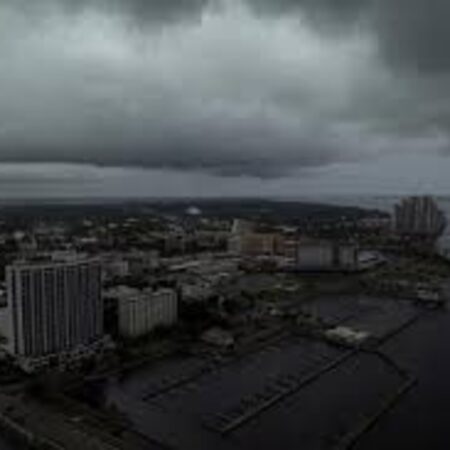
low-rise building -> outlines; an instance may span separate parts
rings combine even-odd
[[[282,235],[277,233],[269,233],[249,232],[251,233],[235,234],[231,235],[228,242],[228,249],[231,254],[239,255],[245,257],[270,256],[282,255],[285,251],[285,241]]]
[[[236,235],[240,235],[249,233],[253,232],[254,228],[255,228],[254,224],[250,221],[244,219],[240,219],[236,218],[238,219],[234,219],[231,228],[231,234]]]
[[[389,231],[392,227],[392,220],[389,214],[381,214],[372,216],[364,217],[358,220],[358,226],[364,230],[369,231]]]
[[[130,273],[130,266],[128,261],[122,255],[118,254],[108,254],[103,255],[101,260],[102,264],[102,276],[104,281],[112,280],[115,278],[122,278],[128,276]]]
[[[214,291],[212,284],[205,280],[199,279],[188,281],[181,283],[181,297],[182,301],[187,303],[194,302],[202,302],[207,300],[213,295]]]
[[[358,269],[358,255],[357,246],[350,244],[341,244],[330,241],[320,240],[303,240],[298,244],[298,248],[296,262],[296,266],[297,270],[310,271],[352,271]]]
[[[160,264],[159,253],[155,249],[150,251],[138,251],[127,254],[124,261],[128,263],[128,270],[131,275],[136,276],[140,276],[148,273],[158,268]]]
[[[333,267],[335,258],[332,244],[325,241],[303,241],[298,245],[297,262],[297,268],[301,270],[326,270]]]

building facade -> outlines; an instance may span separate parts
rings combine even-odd
[[[151,289],[140,290],[123,286],[107,293],[107,297],[116,298],[118,303],[118,326],[120,335],[129,338],[136,338],[149,333],[157,326],[169,326],[175,323],[178,318],[178,297],[176,291],[172,289],[161,289],[154,291]]]
[[[250,233],[247,233],[231,235],[228,242],[228,247],[229,253],[245,257],[270,256],[283,255],[285,252],[285,239],[281,234],[275,233],[259,233],[254,232]]]
[[[9,323],[6,347],[9,353],[15,356],[22,367],[29,371],[53,363],[58,365],[63,361],[88,355],[103,336],[103,306],[101,292],[101,270],[99,261],[92,259],[72,259],[67,261],[28,261],[14,263],[6,268],[7,296],[7,314]]]
[[[296,269],[304,271],[353,271],[358,269],[358,250],[356,246],[351,244],[341,244],[330,241],[312,240],[308,240],[299,242],[296,263]]]
[[[298,245],[297,262],[297,268],[301,270],[327,270],[332,269],[335,263],[335,252],[332,243],[321,241],[310,241],[302,242]]]
[[[437,204],[433,198],[428,196],[417,196],[403,199],[399,204],[395,206],[395,223],[394,221],[395,230],[398,234],[411,235],[415,235],[427,237],[437,237],[442,233],[446,225],[446,219],[444,214],[439,208]]]

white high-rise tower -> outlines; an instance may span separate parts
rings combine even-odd
[[[100,263],[94,259],[84,259],[72,258],[65,260],[42,260],[17,262],[7,267],[6,271],[9,330],[8,335],[7,350],[18,359],[21,365],[31,370],[48,364],[52,361],[59,363],[89,352],[93,345],[103,337],[103,306],[101,292],[101,276]]]

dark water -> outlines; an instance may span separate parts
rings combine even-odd
[[[433,314],[423,319],[412,328],[407,330],[396,338],[385,345],[384,350],[418,376],[419,382],[403,401],[396,406],[361,442],[357,449],[362,450],[397,449],[412,449],[443,450],[450,449],[450,312],[442,314]]]
[[[369,355],[351,358],[309,386],[299,391],[224,438],[208,428],[217,416],[230,410],[245,396],[261,392],[269,381],[277,378],[280,373],[295,375],[339,356],[341,351],[316,343],[297,338],[275,344],[240,361],[164,391],[164,386],[179,382],[202,369],[204,361],[196,357],[166,363],[161,366],[144,368],[122,381],[113,379],[106,391],[106,396],[126,412],[141,432],[178,449],[269,450],[280,447],[286,450],[302,448],[319,450],[333,448],[339,435],[344,434],[362,417],[377,410],[389,394],[397,389],[401,381],[396,373],[378,359]],[[381,350],[418,378],[418,384],[356,444],[355,450],[406,449],[447,450],[450,446],[450,311],[425,313],[416,323],[388,341]],[[16,450],[13,446],[0,437],[0,450]],[[397,317],[394,310],[386,319],[386,323]],[[379,327],[378,318],[374,324]]]
[[[379,410],[389,396],[398,389],[403,382],[402,377],[379,357],[369,354],[354,355],[336,368],[310,384],[290,395],[227,436],[223,436],[214,428],[218,418],[226,417],[247,399],[255,399],[280,376],[291,378],[313,372],[327,362],[341,357],[344,351],[301,338],[293,338],[270,346],[237,362],[178,385],[177,381],[196,371],[201,363],[198,358],[165,364],[160,367],[146,368],[121,381],[111,381],[105,397],[128,415],[140,432],[158,441],[178,449],[272,450],[279,447],[281,435],[284,450],[303,448],[320,450],[334,447],[342,437],[353,430],[365,418]],[[428,351],[428,346],[442,356],[443,347],[434,348],[437,323],[446,324],[450,335],[450,315],[433,313],[385,348],[386,352],[393,355],[400,354],[400,362],[414,371]],[[370,314],[372,320],[368,322],[368,314],[372,307],[363,303],[366,314],[360,316],[363,323],[368,324],[378,331],[385,326],[387,331],[393,325],[397,326],[410,316],[407,309],[399,315],[394,308],[381,325],[378,314]],[[379,428],[364,441],[372,449],[409,448],[400,441],[397,447],[391,447],[390,429],[384,432]],[[162,388],[174,382],[177,386],[166,391]],[[319,305],[329,312],[328,304]]]
[[[255,438],[263,434],[251,428],[243,434],[236,435],[231,439],[223,439],[220,433],[210,430],[218,416],[233,410],[244,397],[253,397],[262,392],[282,374],[288,374],[294,377],[308,372],[341,355],[341,351],[330,348],[322,343],[292,339],[273,345],[232,364],[195,378],[192,382],[185,383],[159,395],[154,394],[167,383],[176,382],[190,372],[195,373],[200,362],[195,359],[167,364],[159,368],[136,373],[122,383],[111,383],[106,396],[128,415],[140,432],[168,445],[173,448],[200,449],[228,449],[232,448],[249,449],[271,449],[274,441],[265,443]],[[288,408],[276,409],[271,424],[293,423],[285,418],[293,416]],[[343,378],[349,380],[348,374],[354,370],[359,372],[359,368],[348,366]],[[309,404],[316,395],[316,391],[309,394],[306,400]],[[383,380],[387,383],[397,383],[395,378]],[[376,364],[370,366],[372,371],[377,369]],[[328,387],[333,386],[333,380],[329,380]],[[270,436],[273,432],[264,426]],[[284,445],[285,449],[294,448]],[[303,414],[303,423],[307,423]],[[317,420],[322,423],[322,417]]]
[[[6,442],[0,435],[0,450],[15,450],[11,443]]]
[[[202,376],[159,395],[155,395],[163,386],[198,370],[202,363],[197,358],[168,364],[158,368],[146,368],[121,382],[112,382],[105,396],[130,417],[140,431],[175,448],[199,448],[269,450],[277,447],[282,436],[284,449],[323,449],[334,448],[340,437],[358,427],[358,423],[378,410],[402,382],[401,377],[380,359],[370,355],[357,355],[317,381],[287,398],[224,438],[208,428],[220,416],[228,412],[245,397],[257,395],[268,381],[280,374],[295,374],[340,355],[339,351],[319,344],[293,339],[270,347],[230,366]],[[450,450],[450,311],[436,311],[422,314],[419,320],[384,344],[381,350],[418,379],[418,384],[367,434],[357,443],[356,450],[403,449]],[[402,307],[384,310],[382,315],[364,302],[359,307],[358,322],[380,335],[411,317],[411,311]],[[338,313],[354,312],[351,304],[346,310],[341,303]],[[323,313],[331,314],[329,306],[325,303],[316,305],[324,309]]]

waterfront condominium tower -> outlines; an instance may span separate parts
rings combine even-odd
[[[397,233],[411,235],[437,237],[443,232],[446,225],[446,219],[445,215],[439,208],[436,202],[432,197],[426,196],[416,197],[404,198],[399,204],[395,206],[395,230]]]
[[[103,337],[103,308],[101,292],[101,272],[100,263],[95,259],[88,259],[75,256],[63,259],[48,258],[16,262],[6,268],[8,312],[9,329],[7,335],[7,350],[18,359],[20,365],[30,371],[51,364],[59,365],[91,353],[96,344]]]

